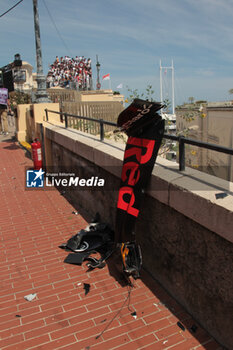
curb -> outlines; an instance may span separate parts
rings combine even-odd
[[[32,157],[31,145],[25,141],[18,141],[19,145],[28,153],[28,156],[29,154],[31,159]]]

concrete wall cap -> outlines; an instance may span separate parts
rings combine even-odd
[[[187,167],[185,171],[180,172],[178,164],[157,156],[157,162],[153,170],[147,191],[147,194],[157,199],[161,202],[173,208],[188,217],[228,240],[233,242],[232,224],[233,222],[233,183]],[[45,130],[51,131],[47,134],[55,142],[102,167],[111,172],[111,166],[118,170],[113,171],[114,175],[120,177],[125,145],[108,140],[101,142],[97,136],[88,134],[72,129],[52,125],[44,122]],[[223,198],[217,198],[219,194],[223,194]]]

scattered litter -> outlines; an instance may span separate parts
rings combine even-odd
[[[137,319],[137,315],[136,311],[132,312],[131,315],[135,318],[133,319]]]
[[[80,214],[76,211],[73,211],[72,214],[76,215]]]
[[[162,343],[165,344],[169,341],[167,340],[166,340]]]
[[[199,328],[194,324],[193,324],[190,329],[194,334],[197,330]]]
[[[13,177],[10,178],[15,179],[17,178],[13,176]]]
[[[165,307],[167,310],[168,308],[168,306],[164,303],[160,301],[157,305],[156,303],[156,306],[160,306],[161,305]]]
[[[99,322],[102,323],[106,322],[107,319],[105,319],[101,321]]]
[[[37,294],[35,292],[34,294],[30,294],[26,296],[24,296],[24,299],[28,301],[31,301],[36,298]]]
[[[177,322],[177,325],[184,331],[185,331],[185,327],[179,322]]]
[[[70,253],[64,260],[65,263],[78,265],[82,265],[83,260],[88,257],[88,255],[91,253],[87,252],[81,252],[78,254]],[[65,248],[66,250],[66,247],[64,246],[60,246],[60,248],[64,249]]]
[[[21,317],[21,315],[17,315],[19,314],[15,315],[15,317]]]
[[[89,293],[90,289],[90,284],[86,283],[84,283],[85,296],[86,295]]]
[[[158,307],[158,304],[157,303],[153,303],[154,306]]]
[[[76,284],[78,285],[76,286],[79,286],[83,284],[80,282]]]
[[[224,192],[220,192],[220,193],[215,194],[216,199],[222,199],[228,196],[228,194]]]

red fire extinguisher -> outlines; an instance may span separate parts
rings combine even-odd
[[[34,170],[38,170],[42,168],[42,152],[41,145],[40,141],[36,138],[32,144],[31,143],[32,153],[32,157],[34,165]]]

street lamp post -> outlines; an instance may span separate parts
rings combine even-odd
[[[48,97],[46,89],[46,79],[43,73],[42,56],[41,46],[40,33],[39,16],[38,9],[37,0],[33,0],[34,21],[35,34],[36,52],[37,72],[37,76],[36,80],[37,82],[36,103],[46,103],[51,102]]]
[[[100,74],[99,76],[100,72],[100,64],[98,60],[98,55],[96,55],[96,59],[97,63],[96,62],[97,74],[97,82],[96,86],[97,90],[100,90],[101,85],[100,82]]]

